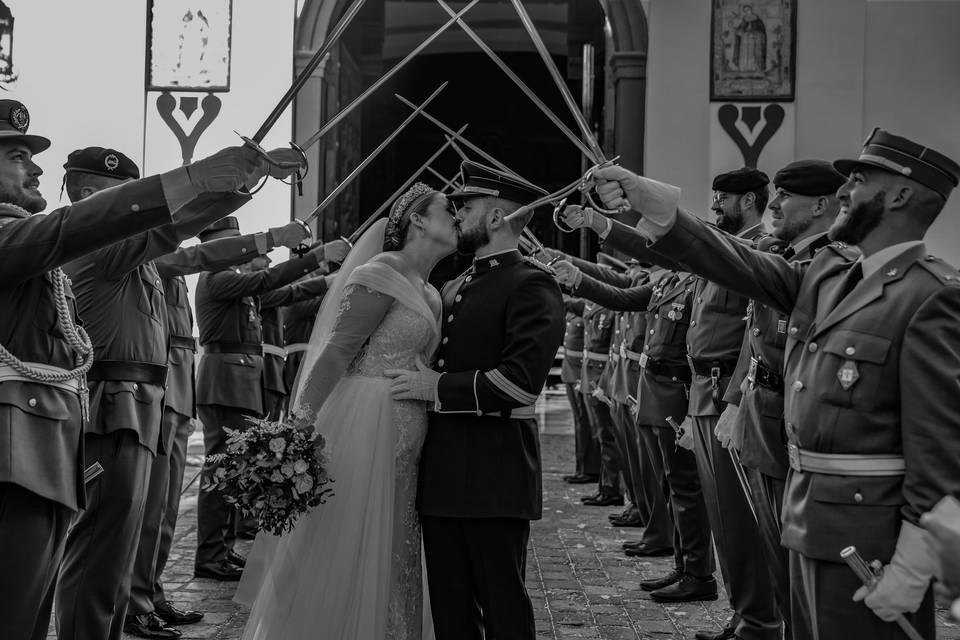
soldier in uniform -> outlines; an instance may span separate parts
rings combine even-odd
[[[598,481],[600,469],[599,446],[590,427],[582,394],[578,391],[581,383],[584,326],[583,315],[585,303],[582,299],[565,296],[566,324],[563,349],[564,355],[561,370],[561,378],[571,410],[574,425],[575,473],[563,477],[564,481],[571,484],[588,484]]]
[[[777,640],[782,636],[781,623],[775,602],[771,577],[762,557],[754,551],[762,544],[758,525],[752,514],[752,506],[738,477],[743,473],[731,452],[723,448],[714,434],[723,406],[723,397],[735,368],[743,341],[744,323],[748,299],[701,276],[696,282],[687,335],[688,359],[692,374],[688,411],[683,430],[692,429],[699,473],[723,576],[734,615],[727,627],[721,633],[698,632],[698,640],[735,637]],[[713,182],[714,197],[712,210],[717,214],[717,226],[749,244],[763,232],[761,219],[768,197],[768,177],[757,169],[743,168],[716,176]],[[621,250],[618,233],[622,224],[607,235],[606,218],[592,217],[594,228],[611,248]],[[658,261],[653,255],[638,254],[632,245],[630,255],[641,260]],[[665,266],[679,266],[669,261]]]
[[[45,639],[49,624],[53,586],[71,518],[86,505],[83,481],[83,425],[87,410],[86,373],[92,363],[93,346],[78,322],[70,281],[59,267],[85,254],[182,217],[184,207],[213,174],[225,170],[239,179],[218,183],[217,188],[226,192],[239,187],[259,169],[241,150],[225,151],[186,168],[127,184],[41,216],[32,216],[47,206],[38,189],[41,170],[31,158],[51,146],[48,139],[27,133],[30,116],[22,102],[0,99],[0,274],[0,406],[0,432],[9,452],[0,463],[0,555],[0,613],[5,639]]]
[[[140,538],[133,574],[124,632],[138,637],[155,638],[179,637],[179,632],[167,626],[196,623],[204,616],[201,612],[180,610],[166,599],[160,579],[168,558],[176,523],[184,472],[188,436],[193,432],[192,419],[196,418],[194,357],[197,344],[193,336],[193,315],[184,276],[206,270],[217,269],[265,254],[276,246],[297,247],[308,235],[308,230],[296,220],[284,226],[270,229],[266,232],[219,240],[178,249],[153,261],[163,284],[168,342],[168,371],[158,449],[152,464]]]
[[[831,243],[808,263],[786,262],[782,257],[752,250],[678,209],[679,190],[617,168],[598,171],[599,189],[607,207],[628,202],[644,216],[636,229],[617,229],[618,245],[630,255],[641,246],[684,263],[728,287],[790,315],[785,348],[785,417],[789,465],[782,517],[782,542],[789,550],[794,639],[906,638],[894,619],[903,614],[928,639],[936,635],[931,579],[937,565],[919,518],[946,495],[960,497],[960,430],[956,430],[960,401],[956,388],[960,365],[960,272],[927,253],[922,239],[960,179],[960,166],[942,153],[877,128],[868,137],[859,158],[833,163],[848,179],[839,190],[840,212],[829,232],[830,239],[859,246],[861,255]],[[872,588],[862,586],[858,577],[840,560],[840,551],[849,545],[855,545],[864,558],[884,563],[882,576]]]
[[[311,249],[306,255],[260,271],[253,271],[249,266],[228,268],[201,274],[196,295],[197,319],[204,354],[199,364],[196,389],[198,410],[204,430],[205,452],[207,456],[225,451],[227,437],[224,428],[242,430],[248,426],[247,416],[261,417],[265,414],[262,390],[263,363],[262,332],[256,297],[290,283],[317,268],[321,259],[342,260],[348,250],[345,242],[338,240]],[[230,581],[239,580],[244,559],[232,549],[236,537],[237,513],[217,492],[201,491],[198,500],[198,546],[195,559],[195,576]],[[241,234],[236,220],[227,219],[206,229],[202,237],[204,241]],[[201,477],[202,484],[208,483],[216,466],[212,463],[205,463]]]
[[[534,408],[564,334],[563,298],[550,270],[531,259],[523,258],[517,248],[521,231],[533,212],[505,222],[505,216],[539,197],[543,191],[495,170],[470,162],[463,162],[464,188],[449,197],[463,201],[457,215],[460,252],[476,254],[473,266],[443,289],[442,338],[435,371],[394,372],[394,398],[427,400],[435,404],[421,457],[418,506],[421,518],[432,610],[437,640],[534,639],[535,629],[532,605],[523,582],[530,521],[542,517],[542,482],[538,435]]]
[[[313,298],[300,301],[284,307],[281,313],[283,325],[282,335],[284,346],[284,351],[287,355],[284,365],[284,384],[287,389],[293,390],[296,379],[304,353],[308,347],[309,340],[322,302],[322,298]],[[313,273],[319,275],[325,274],[326,270],[321,264],[321,268]],[[285,409],[289,409],[289,396],[288,403]]]
[[[85,424],[84,453],[87,464],[100,463],[105,471],[92,485],[89,503],[70,527],[56,590],[56,615],[60,638],[119,638],[122,631],[146,497],[151,464],[158,447],[167,371],[166,311],[162,285],[153,259],[175,250],[182,241],[196,234],[200,229],[246,203],[250,196],[234,194],[209,194],[190,205],[181,219],[89,254],[66,265],[63,270],[73,279],[78,311],[91,338],[96,359],[89,372],[90,390],[90,420]],[[140,177],[136,165],[119,151],[100,147],[90,147],[72,152],[65,163],[65,187],[71,202],[78,202],[96,192]],[[280,156],[293,158],[291,151],[283,151]]]
[[[783,425],[783,357],[787,334],[788,316],[761,302],[750,301],[746,333],[737,367],[724,399],[728,404],[716,429],[722,445],[737,448],[754,492],[753,502],[763,541],[762,550],[772,575],[786,637],[790,638],[789,564],[787,551],[780,543],[780,522],[784,485],[788,467],[785,432]],[[760,241],[757,249],[781,254],[789,262],[810,262],[818,250],[830,242],[826,234],[840,207],[835,194],[846,179],[829,163],[821,160],[804,160],[791,163],[776,173],[772,181],[777,192],[769,204],[772,215],[773,235]]]

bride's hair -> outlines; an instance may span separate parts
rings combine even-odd
[[[384,232],[383,250],[392,251],[402,249],[404,245],[412,213],[421,213],[426,209],[433,197],[438,191],[421,182],[417,182],[398,198],[391,209]]]

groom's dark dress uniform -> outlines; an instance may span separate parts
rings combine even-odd
[[[443,374],[438,382],[438,410],[431,414],[421,461],[418,506],[421,514],[436,640],[534,639],[535,630],[532,606],[523,582],[530,520],[541,518],[542,486],[538,430],[533,408],[564,335],[564,309],[561,292],[550,272],[514,250],[476,259],[473,266],[443,288],[442,337],[435,366]],[[464,163],[465,185],[459,198],[494,196],[520,203],[530,203],[542,193],[532,187],[482,167]]]

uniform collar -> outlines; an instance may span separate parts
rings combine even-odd
[[[516,249],[507,250],[488,255],[481,258],[474,258],[473,271],[479,274],[501,267],[513,264],[523,260],[522,254]]]
[[[827,232],[823,232],[805,238],[792,245],[795,255],[800,256],[809,250],[812,258],[812,253],[821,247],[830,243]]]
[[[751,240],[755,238],[763,232],[764,227],[763,222],[760,222],[755,225],[744,230],[735,235],[740,238]]]
[[[926,254],[925,246],[923,240],[916,240],[896,244],[887,247],[866,258],[861,256],[860,260],[863,271],[864,278],[868,277],[914,248],[919,247],[917,253]],[[896,271],[895,268],[890,271]]]

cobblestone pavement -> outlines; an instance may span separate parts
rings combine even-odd
[[[721,628],[730,615],[724,595],[717,602],[670,605],[655,604],[639,587],[638,581],[670,571],[672,557],[635,561],[619,552],[622,541],[639,538],[639,529],[616,529],[608,525],[606,515],[618,509],[581,506],[579,499],[590,487],[566,485],[560,477],[572,471],[573,440],[569,416],[563,396],[551,396],[546,403],[540,402],[544,475],[544,519],[533,524],[528,560],[527,584],[534,603],[537,626],[537,640],[583,639],[588,640],[675,640],[691,638],[696,630]],[[236,585],[192,577],[196,529],[197,483],[193,484],[184,495],[171,559],[163,579],[170,599],[178,606],[207,612],[202,622],[182,627],[183,638],[229,640],[240,638],[247,610],[231,600]],[[186,480],[192,479],[202,460],[202,438],[196,433],[191,439]],[[939,640],[960,640],[960,626],[946,621],[944,611],[939,611]],[[238,547],[239,552],[248,552],[251,542]]]

